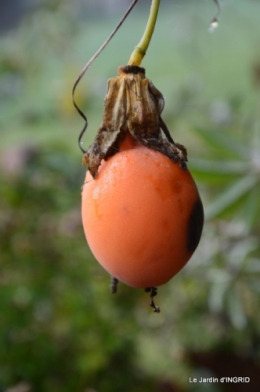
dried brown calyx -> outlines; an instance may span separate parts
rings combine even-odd
[[[108,80],[108,88],[104,103],[104,110],[103,121],[100,127],[93,143],[84,154],[83,163],[87,164],[90,172],[94,178],[97,176],[98,170],[102,159],[106,159],[117,152],[120,144],[128,132],[138,141],[147,147],[159,151],[167,156],[172,160],[179,163],[184,170],[186,168],[187,152],[184,146],[174,142],[166,125],[161,118],[161,114],[164,107],[164,99],[162,95],[155,87],[151,81],[145,77],[145,69],[137,66],[128,65],[119,68],[118,76]]]

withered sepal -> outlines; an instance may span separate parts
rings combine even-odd
[[[96,178],[101,161],[118,152],[119,146],[121,142],[125,137],[128,131],[137,140],[147,147],[161,152],[175,162],[179,162],[184,169],[186,168],[187,154],[185,147],[173,141],[166,125],[161,118],[161,114],[164,107],[164,99],[159,90],[157,90],[151,81],[145,77],[145,72],[144,68],[128,65],[119,68],[118,76],[113,78],[109,79],[107,92],[104,103],[104,111],[103,120],[93,143],[86,152],[83,159],[83,163],[87,164],[90,172],[94,178]],[[161,135],[163,130],[166,138]]]

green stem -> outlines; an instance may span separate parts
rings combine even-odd
[[[157,18],[159,8],[160,4],[160,0],[152,0],[152,1],[149,18],[147,23],[146,28],[140,42],[139,43],[135,48],[133,52],[130,57],[128,64],[133,65],[140,66],[142,60],[145,55],[154,31],[155,26]]]

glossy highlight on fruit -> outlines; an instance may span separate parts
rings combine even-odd
[[[157,287],[167,282],[182,269],[194,252],[200,240],[203,224],[203,208],[196,185],[188,169],[185,170],[162,153],[146,147],[133,140],[129,134],[120,146],[120,151],[102,163],[99,169],[98,176],[94,179],[88,171],[82,191],[82,218],[85,235],[91,250],[97,260],[109,274],[128,285],[136,288]]]

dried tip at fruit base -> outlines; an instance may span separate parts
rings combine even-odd
[[[103,120],[93,143],[84,155],[83,159],[83,163],[88,165],[89,170],[94,178],[97,176],[98,170],[102,160],[118,152],[120,144],[128,132],[138,141],[147,147],[161,152],[175,162],[179,162],[182,168],[186,169],[187,153],[185,147],[174,142],[166,125],[161,118],[161,114],[164,107],[164,99],[161,93],[155,87],[151,81],[145,77],[145,69],[137,66],[128,65],[119,68],[118,76],[108,80],[108,88],[104,103],[104,111]],[[162,132],[164,133],[165,137],[163,137]]]

